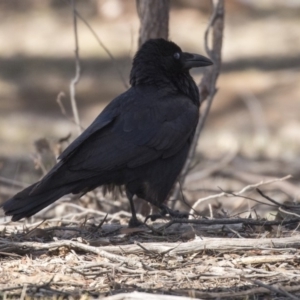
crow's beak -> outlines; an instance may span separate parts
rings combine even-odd
[[[185,69],[189,69],[197,67],[203,67],[208,66],[213,64],[213,62],[211,60],[204,56],[198,54],[194,54],[185,52],[183,54],[182,52],[183,63],[182,61],[184,70]]]

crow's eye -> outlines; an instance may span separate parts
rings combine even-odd
[[[181,53],[177,52],[172,56],[177,60],[180,59],[180,54]]]

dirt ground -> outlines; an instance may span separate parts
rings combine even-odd
[[[226,1],[226,14],[222,71],[218,81],[218,91],[208,119],[199,141],[194,167],[187,177],[182,196],[175,203],[176,208],[190,211],[195,215],[204,217],[199,224],[172,224],[167,228],[168,221],[158,221],[138,230],[127,229],[129,206],[124,196],[114,199],[97,190],[80,199],[67,196],[48,209],[26,221],[12,223],[0,213],[0,298],[38,297],[80,299],[106,297],[134,291],[183,297],[221,299],[300,299],[299,264],[299,231],[298,227],[300,190],[300,63],[299,54],[300,44],[299,25],[300,7],[297,1],[232,1]],[[11,6],[0,0],[0,203],[22,188],[39,179],[55,161],[54,155],[76,137],[69,98],[69,84],[74,75],[74,39],[70,7],[57,1],[42,2],[30,0],[28,6],[12,1]],[[99,0],[86,5],[78,0],[78,9],[90,24],[113,55],[116,62],[111,61],[84,24],[79,23],[79,39],[82,72],[76,95],[82,126],[87,127],[109,101],[126,89],[114,64],[127,79],[135,50],[139,25],[133,1]],[[172,1],[169,37],[187,51],[203,53],[203,34],[209,18],[209,7],[196,1]],[[257,191],[257,187],[278,203],[272,203]],[[242,218],[237,224],[225,224],[230,219]],[[201,72],[196,70],[193,74],[198,83],[201,78]],[[58,94],[66,112],[57,104]],[[46,145],[46,151],[39,152],[41,145]],[[62,143],[58,142],[70,134],[70,138]],[[140,212],[145,214],[145,207],[141,205]],[[277,180],[288,175],[292,177]]]

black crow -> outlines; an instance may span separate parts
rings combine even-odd
[[[89,127],[76,139],[71,143],[59,157],[58,163],[41,180],[18,193],[2,205],[6,215],[10,215],[14,221],[31,216],[49,205],[64,195],[70,193],[84,193],[101,186],[124,186],[131,206],[132,217],[128,225],[132,226],[139,225],[133,203],[134,195],[149,202],[166,213],[167,208],[164,203],[186,160],[198,121],[200,104],[198,89],[189,72],[190,68],[208,66],[212,64],[211,60],[201,55],[183,52],[175,43],[161,39],[153,39],[144,43],[135,55],[130,76],[130,88],[110,102]]]

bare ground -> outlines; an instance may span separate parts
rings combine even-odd
[[[102,191],[98,190],[79,199],[75,197],[65,197],[25,222],[2,222],[0,242],[0,289],[4,298],[35,297],[56,297],[72,299],[88,299],[115,295],[120,299],[133,299],[146,296],[142,294],[127,294],[135,291],[161,295],[183,296],[201,299],[300,299],[299,267],[300,257],[299,227],[300,223],[300,206],[286,201],[283,206],[281,196],[291,198],[284,193],[300,189],[285,177],[281,179],[270,178],[244,187],[240,190],[221,192],[201,198],[191,208],[191,216],[189,220],[170,220],[150,222],[139,228],[128,228],[127,223],[131,214],[121,209],[127,205],[121,194],[117,201],[103,196]],[[266,192],[262,194],[258,193],[257,188]],[[232,203],[226,206],[226,199]],[[268,200],[271,194],[276,196]]]

